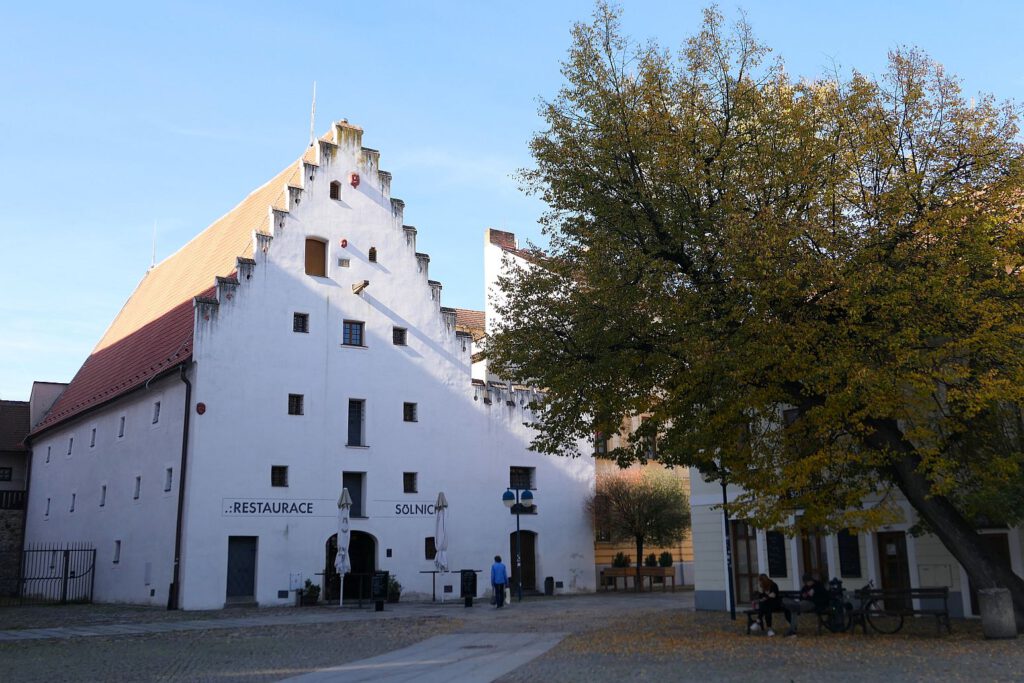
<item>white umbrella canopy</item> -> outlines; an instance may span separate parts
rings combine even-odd
[[[448,566],[447,550],[448,546],[447,517],[448,504],[443,492],[439,492],[435,507],[435,547],[436,551],[435,560],[435,565],[438,571],[448,571]]]
[[[347,488],[343,488],[338,503],[338,519],[337,552],[334,566],[340,577],[340,584],[343,588],[344,575],[351,571],[351,563],[349,555],[350,533],[350,524],[349,513],[353,502]],[[339,594],[339,605],[343,604],[341,594]],[[344,591],[340,589],[339,593]]]

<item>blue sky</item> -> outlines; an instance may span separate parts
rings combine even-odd
[[[394,173],[393,195],[406,201],[406,222],[419,228],[418,247],[431,255],[431,276],[442,281],[446,306],[483,307],[482,242],[484,227],[499,227],[539,241],[536,220],[545,207],[520,192],[511,174],[530,163],[526,142],[540,126],[536,99],[555,95],[572,23],[592,15],[591,2],[316,2],[4,3],[0,22],[0,398],[26,400],[33,380],[69,381],[149,266],[155,224],[158,260],[164,258],[302,153],[307,142],[311,84],[317,81],[317,132],[323,133],[331,119],[347,118],[365,129],[364,144],[381,150],[381,167]],[[814,76],[836,64],[871,74],[882,71],[888,49],[905,44],[919,45],[963,79],[966,93],[987,92],[1020,102],[1024,93],[1024,65],[1018,45],[1024,2],[818,2],[750,0],[742,4],[758,36],[784,58],[791,74]],[[624,22],[627,33],[675,48],[698,27],[704,2],[626,0]],[[738,5],[721,4],[733,16]]]

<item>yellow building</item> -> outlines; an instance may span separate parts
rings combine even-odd
[[[683,539],[674,545],[666,547],[645,545],[643,551],[644,557],[653,554],[659,557],[664,551],[671,554],[676,572],[676,585],[690,585],[694,584],[693,567],[693,549],[691,532],[687,531]],[[636,545],[633,541],[613,542],[603,537],[602,530],[595,528],[595,545],[594,550],[596,571],[598,575],[598,582],[600,586],[600,571],[612,565],[613,558],[620,552],[630,557],[632,566],[636,564]],[[599,477],[603,474],[621,470],[614,461],[600,458],[601,453],[618,445],[619,436],[614,436],[606,442],[597,446],[595,475]],[[689,497],[691,489],[689,468],[683,467],[667,468],[654,460],[643,465],[633,465],[628,469],[656,469],[668,472],[682,481]],[[636,424],[632,424],[628,421],[623,427],[623,432],[629,432],[637,426],[639,421],[635,420]]]

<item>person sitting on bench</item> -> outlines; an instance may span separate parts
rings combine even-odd
[[[756,607],[759,613],[758,622],[751,625],[751,631],[757,631],[762,625],[767,627],[766,636],[774,636],[773,625],[773,612],[782,611],[782,603],[778,585],[765,574],[760,574],[758,578],[760,592],[756,594]]]
[[[801,614],[807,612],[821,613],[828,609],[829,601],[828,591],[822,582],[809,573],[805,573],[802,578],[803,582],[799,600],[784,600],[783,605],[785,616],[790,625],[787,636],[795,636],[797,631],[797,617]]]

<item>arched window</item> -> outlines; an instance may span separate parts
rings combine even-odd
[[[330,198],[335,200],[340,199],[340,190],[341,184],[337,181],[332,181],[330,184]]]
[[[324,241],[314,238],[307,238],[305,242],[305,271],[307,275],[322,277],[326,277],[326,259],[327,245]]]
[[[375,247],[370,247],[368,254],[369,262],[377,262],[377,251]]]

